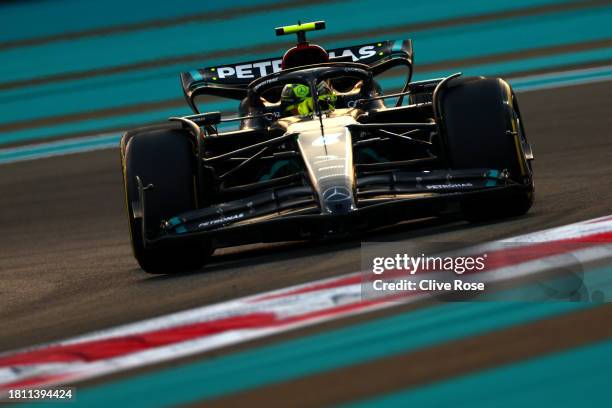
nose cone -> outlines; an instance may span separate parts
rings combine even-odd
[[[352,140],[350,131],[347,126],[355,122],[353,118],[348,116],[329,117],[323,119],[323,133],[321,129],[321,123],[317,120],[299,123],[291,126],[290,130],[299,133],[298,144],[309,174],[310,181],[319,198],[322,214],[344,214],[356,208],[354,196],[354,173],[352,155]]]

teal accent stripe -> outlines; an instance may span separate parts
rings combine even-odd
[[[491,178],[487,180],[485,184],[487,186],[493,186],[497,185],[497,178],[499,174],[499,171],[497,170],[490,170],[487,176]]]
[[[260,179],[260,181],[268,180],[274,176],[281,168],[289,164],[291,162],[288,160],[280,160],[273,164],[268,174],[263,175]]]
[[[567,408],[586,407],[605,407],[610,405],[610,366],[612,366],[612,341],[604,341],[592,345],[494,369],[438,383],[413,390],[403,391],[345,406],[355,408],[376,407],[380,408],[393,407],[484,407],[509,408],[538,406]]]
[[[183,221],[178,217],[173,217],[168,220],[168,224],[171,226],[175,226],[182,223]]]
[[[392,47],[392,51],[394,52],[396,51],[400,51],[402,48],[403,41],[401,40],[396,40],[393,45]]]
[[[399,353],[406,352],[487,332],[588,307],[587,303],[559,302],[555,303],[477,302],[446,304],[377,320],[256,349],[180,366],[79,390],[76,406],[105,407],[120,404],[129,400],[132,407],[162,407],[209,399],[281,381],[318,373]]]
[[[196,81],[199,81],[203,79],[203,77],[201,73],[197,70],[191,70],[190,73],[191,77]]]

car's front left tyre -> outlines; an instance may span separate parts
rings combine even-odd
[[[534,188],[531,164],[524,149],[528,146],[516,99],[509,84],[501,79],[488,79],[477,77],[460,77],[452,80],[442,92],[438,102],[442,116],[447,159],[451,168],[456,169],[481,168],[496,169],[506,172],[510,180],[522,186],[522,190],[511,194],[502,193],[484,198],[467,199],[462,202],[462,212],[468,221],[479,221],[523,215],[530,209],[534,201]]]

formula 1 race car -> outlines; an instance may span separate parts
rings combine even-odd
[[[184,93],[194,115],[170,118],[169,122],[128,131],[121,140],[121,157],[128,218],[134,255],[143,269],[154,274],[200,269],[216,248],[250,243],[312,239],[340,235],[410,219],[458,212],[471,222],[526,214],[533,202],[532,150],[527,141],[516,97],[510,85],[500,78],[464,77],[459,73],[438,79],[412,82],[413,53],[411,40],[384,41],[327,51],[306,41],[306,31],[325,28],[323,21],[276,28],[277,35],[297,33],[298,43],[279,59],[267,59],[195,70],[180,75]],[[406,83],[394,93],[383,94],[377,76],[395,67],[406,70]],[[201,105],[211,101],[212,96],[237,100],[238,116],[226,117],[219,112],[202,113]],[[232,122],[239,126],[237,130],[219,131]]]

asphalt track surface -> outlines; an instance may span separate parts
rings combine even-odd
[[[2,283],[0,291],[1,351],[67,337],[110,326],[268,290],[359,270],[361,240],[398,241],[425,238],[439,241],[472,243],[497,239],[612,213],[612,141],[609,137],[612,120],[609,109],[612,81],[522,93],[519,97],[528,135],[535,151],[536,203],[527,216],[501,222],[472,225],[452,219],[409,222],[350,239],[310,243],[285,243],[218,250],[210,264],[198,272],[168,276],[149,275],[141,271],[131,255],[126,222],[124,218],[118,150],[107,150],[4,165],[0,174],[0,224],[3,230],[0,236]],[[545,344],[554,347],[558,332],[536,329],[541,336],[551,336]],[[500,342],[512,342],[512,336],[506,336]]]

